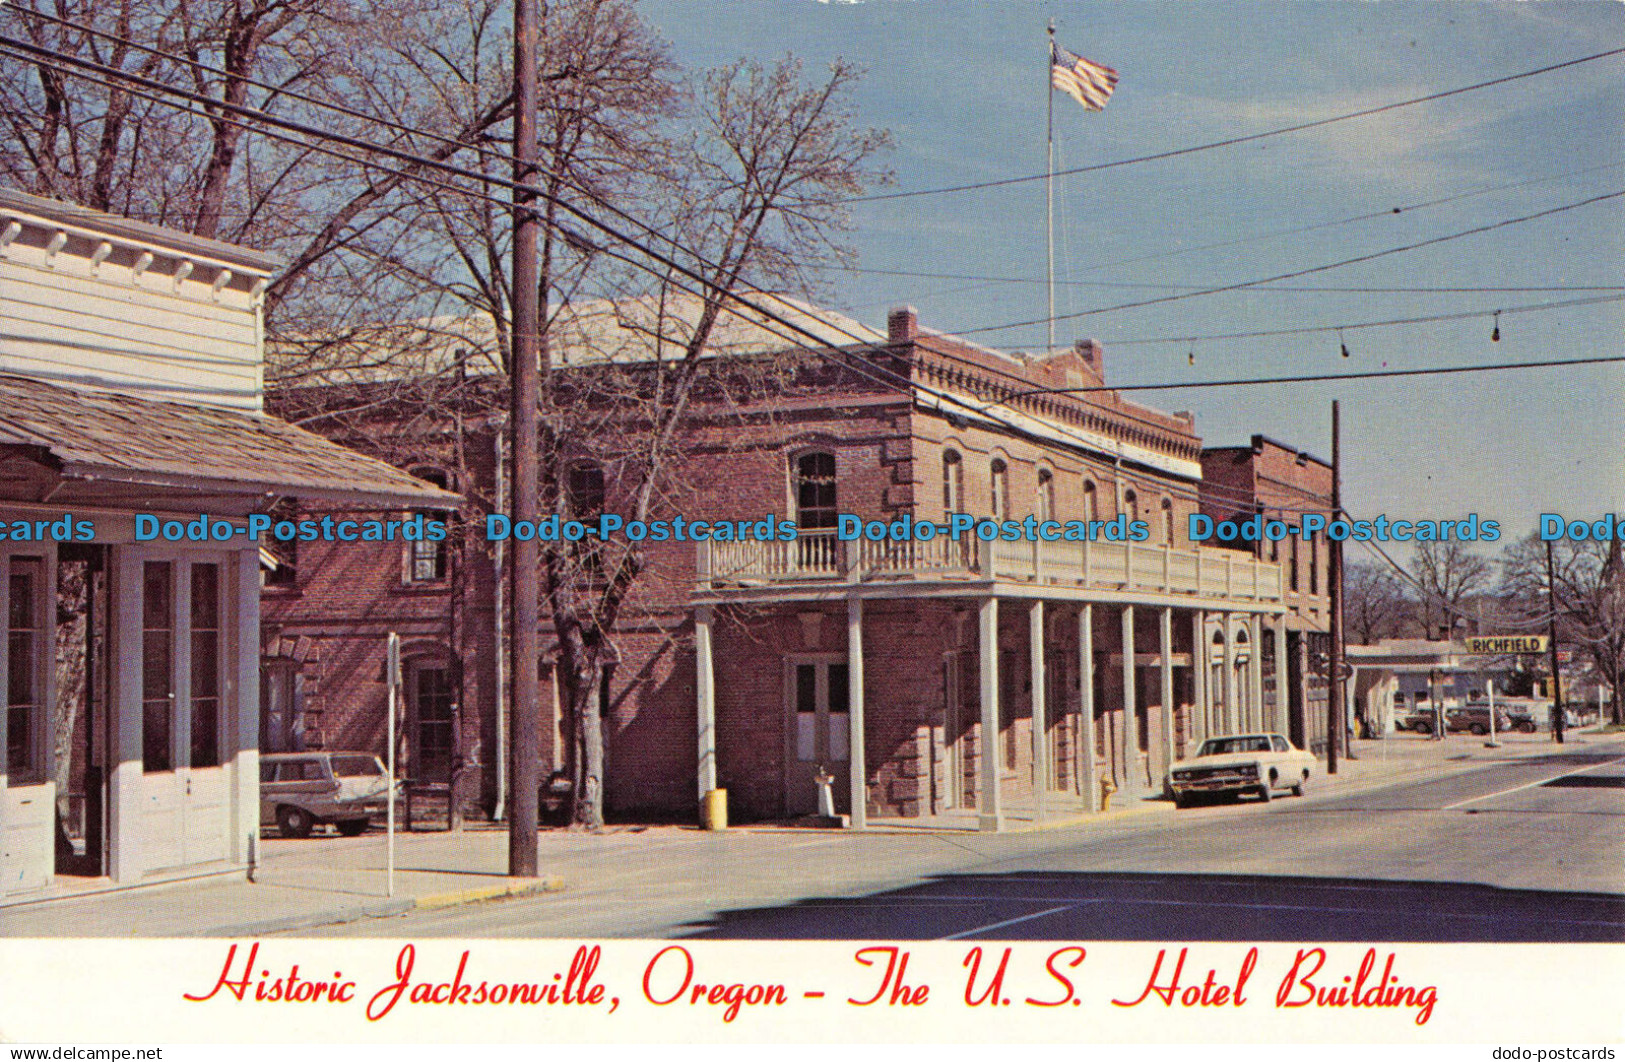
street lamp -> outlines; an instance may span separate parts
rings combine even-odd
[[[1434,717],[1432,740],[1442,740],[1444,735],[1444,715],[1442,701],[1442,685],[1444,674],[1440,668],[1435,667],[1430,671],[1429,678],[1430,696]]]

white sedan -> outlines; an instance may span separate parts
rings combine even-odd
[[[1265,802],[1270,800],[1275,790],[1286,789],[1301,797],[1315,766],[1315,758],[1292,745],[1283,735],[1272,733],[1251,733],[1207,738],[1193,757],[1176,761],[1169,768],[1164,787],[1177,807],[1185,808],[1197,795],[1255,793]]]

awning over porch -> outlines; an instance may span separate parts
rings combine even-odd
[[[378,507],[455,508],[460,498],[377,459],[340,446],[310,432],[265,415],[139,398],[115,392],[67,387],[17,375],[0,373],[0,497],[19,501],[145,507],[152,503],[155,489],[200,498],[292,497]]]

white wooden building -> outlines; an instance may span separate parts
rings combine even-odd
[[[259,542],[240,533],[223,540],[138,541],[138,516],[195,523],[200,515],[239,523],[283,498],[330,500],[382,511],[450,507],[455,497],[384,464],[262,414],[262,295],[279,263],[260,253],[0,188],[0,615],[8,620],[0,661],[0,902],[46,888],[63,872],[126,883],[245,868],[258,826]]]

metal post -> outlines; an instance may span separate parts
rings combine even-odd
[[[1031,725],[1032,779],[1035,821],[1042,821],[1045,815],[1049,773],[1047,761],[1047,676],[1045,667],[1044,624],[1045,610],[1043,601],[1039,600],[1032,603],[1029,614],[1029,637],[1031,684]]]
[[[396,829],[396,720],[401,679],[401,645],[398,633],[389,631],[386,644],[387,698],[386,749],[387,756],[386,775],[387,788],[386,835],[386,896],[392,897],[394,893],[394,881]]]
[[[1344,677],[1342,548],[1338,540],[1329,541],[1330,637],[1327,721],[1327,774],[1336,774],[1338,769],[1338,748],[1344,737]],[[1340,405],[1335,399],[1332,404],[1332,522],[1341,519]]]
[[[1565,722],[1561,691],[1560,666],[1557,637],[1555,591],[1555,572],[1552,540],[1546,540],[1546,558],[1548,593],[1548,618],[1550,661],[1552,672],[1553,703],[1551,725],[1554,740],[1558,743],[1564,743]]]

